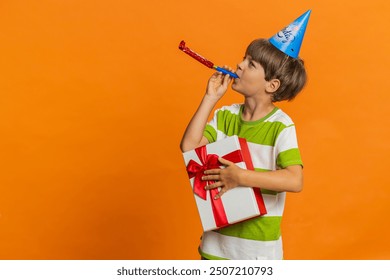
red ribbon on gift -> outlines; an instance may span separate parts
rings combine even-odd
[[[206,146],[202,146],[195,149],[195,151],[201,163],[200,164],[193,160],[190,160],[187,166],[187,172],[190,179],[194,177],[193,192],[206,201],[207,197],[207,192],[205,189],[206,185],[214,183],[214,181],[203,181],[202,178],[205,170],[221,168],[222,164],[218,160],[218,155],[214,154],[207,154]],[[210,190],[211,204],[214,217],[217,227],[220,227],[228,224],[228,220],[223,206],[222,200],[220,199],[215,200],[214,198],[219,192],[218,188]],[[237,150],[221,157],[232,162],[236,163],[244,161],[240,150]]]

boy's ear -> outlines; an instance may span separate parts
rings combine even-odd
[[[273,93],[278,90],[278,89],[280,86],[280,80],[276,79],[271,79],[273,80],[267,81],[266,87],[266,91],[269,93]]]

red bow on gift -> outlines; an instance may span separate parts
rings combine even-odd
[[[214,154],[207,154],[206,146],[201,146],[201,147],[194,149],[201,163],[200,164],[193,160],[190,160],[187,166],[187,171],[189,178],[194,178],[193,189],[194,193],[200,197],[205,200],[207,199],[207,192],[205,189],[206,185],[214,183],[214,181],[203,181],[202,178],[205,170],[221,168],[221,164],[218,160],[218,155]],[[210,192],[212,209],[217,227],[220,227],[228,224],[228,222],[224,208],[221,199],[215,200],[214,197],[219,193],[218,189],[211,189]],[[231,161],[235,163],[242,162],[243,158],[240,150],[236,150],[222,157],[225,159]]]

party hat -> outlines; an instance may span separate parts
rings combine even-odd
[[[270,38],[268,41],[278,49],[288,55],[294,58],[298,57],[301,46],[307,25],[310,16],[311,11],[310,9],[290,24]]]

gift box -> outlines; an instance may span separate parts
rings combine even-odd
[[[260,188],[252,188],[239,186],[228,191],[222,195],[220,199],[214,199],[215,195],[219,192],[219,189],[205,190],[205,186],[214,182],[210,181],[204,181],[200,178],[204,175],[204,171],[209,169],[224,168],[217,158],[221,157],[233,162],[239,167],[245,169],[254,170],[246,139],[233,136],[195,149],[187,152],[183,153],[185,163],[203,228],[204,232],[220,228],[255,217],[266,214],[267,213],[262,195],[261,194]]]

